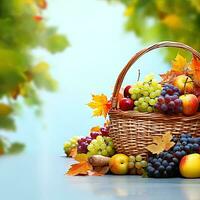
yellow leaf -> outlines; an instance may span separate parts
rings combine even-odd
[[[66,174],[71,176],[82,175],[86,175],[89,173],[87,172],[93,169],[91,165],[86,161],[81,162],[76,164],[71,165],[71,167],[66,173]]]
[[[74,158],[75,160],[79,162],[88,161],[88,155],[86,154],[81,153],[83,154],[77,154]]]
[[[87,104],[89,107],[93,109],[93,116],[104,116],[106,118],[107,115],[110,108],[110,102],[108,100],[106,95],[102,94],[100,95],[92,95],[92,101]]]
[[[153,143],[158,144],[160,144],[162,142],[162,138],[158,136],[154,136],[153,139]]]
[[[11,105],[10,107],[9,105],[2,103],[0,103],[0,116],[4,116],[9,115],[12,111]]]
[[[175,143],[170,141],[173,139],[171,138],[173,138],[171,133],[169,131],[165,133],[162,137],[163,142],[164,146],[164,150],[168,151],[169,149],[175,145]]]
[[[172,70],[176,72],[183,72],[185,69],[187,65],[187,61],[186,58],[185,58],[179,54],[178,53],[174,61],[172,61]]]
[[[171,141],[173,137],[172,136],[171,132],[167,132],[161,136],[153,136],[152,138],[153,142],[154,143],[149,145],[145,148],[153,154],[158,154],[164,151],[164,150],[167,151],[175,145],[175,143]]]
[[[152,144],[147,146],[146,149],[152,153],[153,154],[157,154],[161,153],[164,149],[162,145],[162,142],[160,145]]]

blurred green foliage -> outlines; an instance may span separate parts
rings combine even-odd
[[[125,15],[127,19],[125,27],[127,31],[132,31],[146,43],[151,42],[151,43],[159,41],[167,40],[176,41],[182,42],[191,46],[199,51],[200,49],[200,39],[199,35],[200,29],[200,0],[107,0],[113,2],[118,2],[122,3],[125,7],[124,15]],[[167,60],[172,60],[177,52],[177,49],[166,49],[166,56]]]
[[[45,20],[42,15],[43,11],[47,8],[47,4],[46,0],[0,0],[0,76],[0,129],[9,130],[15,130],[16,126],[15,127],[14,115],[16,114],[15,109],[20,106],[16,103],[19,98],[24,100],[21,106],[25,103],[29,106],[41,106],[41,101],[38,94],[39,89],[44,89],[50,91],[55,91],[57,87],[57,83],[53,78],[49,71],[50,66],[45,62],[36,60],[33,54],[33,50],[37,48],[43,48],[52,53],[62,52],[69,44],[67,39],[64,35],[57,33],[56,27],[50,27],[46,25]],[[0,139],[0,154],[7,152],[11,152],[12,153],[17,152],[23,149],[23,145],[18,143],[10,144],[1,136]]]

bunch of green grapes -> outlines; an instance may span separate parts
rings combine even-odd
[[[69,156],[70,151],[74,148],[77,147],[79,138],[78,136],[75,136],[73,137],[68,141],[65,143],[64,144],[64,151],[67,156]]]
[[[144,172],[146,167],[147,167],[147,162],[145,159],[144,161],[141,155],[136,155],[138,156],[129,156],[129,162],[128,166],[129,170],[129,174],[136,175],[143,175]]]
[[[115,154],[115,151],[113,142],[111,138],[110,137],[100,136],[100,135],[95,138],[97,139],[93,139],[89,145],[88,144],[87,150],[88,148],[88,152],[87,154],[89,157],[93,155],[94,155],[111,156]]]
[[[154,107],[157,102],[157,100],[161,93],[162,87],[162,85],[158,83],[155,79],[153,74],[150,74],[145,77],[144,82],[138,82],[129,89],[129,93],[131,94],[131,97],[134,101],[134,105],[135,105],[134,109],[135,111],[144,112],[152,112],[154,111]]]

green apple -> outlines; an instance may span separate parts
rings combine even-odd
[[[128,156],[127,156],[124,154],[114,154],[116,155],[112,156],[109,162],[109,167],[110,169],[113,174],[117,174],[121,175],[129,173],[128,172],[128,164],[129,160]]]
[[[179,165],[180,172],[183,177],[188,178],[200,178],[200,154],[196,153],[188,155],[187,155],[182,158]]]

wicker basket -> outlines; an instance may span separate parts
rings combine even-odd
[[[181,114],[178,114],[171,116],[158,113],[143,113],[132,111],[122,111],[117,108],[118,102],[118,95],[124,78],[126,74],[130,68],[141,56],[150,51],[154,49],[165,47],[172,47],[184,49],[192,53],[196,57],[200,60],[200,55],[197,51],[190,47],[184,44],[176,42],[167,41],[159,43],[153,45],[140,51],[134,55],[123,69],[119,75],[117,80],[115,86],[112,99],[112,108],[109,114],[111,124],[110,127],[110,135],[112,138],[115,146],[118,153],[123,153],[129,155],[135,155],[140,154],[146,157],[147,153],[145,149],[146,146],[152,143],[152,136],[161,136],[164,132],[169,131],[174,135],[179,135],[184,132],[185,133],[189,132],[196,137],[200,137],[200,112],[193,116],[187,117]]]

